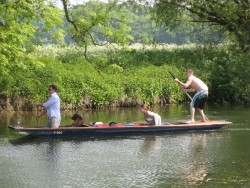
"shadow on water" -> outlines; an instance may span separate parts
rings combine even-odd
[[[114,136],[116,135],[110,136],[57,136],[53,137],[47,136],[43,136],[21,135],[17,135],[16,131],[11,131],[13,135],[9,137],[8,138],[9,143],[13,145],[23,145],[36,144],[47,143],[52,141],[65,142],[77,143],[86,142],[111,141],[124,140],[145,140],[145,148],[150,147],[154,147],[150,144],[155,143],[155,139],[158,137],[165,136],[182,136],[186,134],[207,134],[215,132],[224,132],[230,130],[229,127],[224,127],[218,130],[214,130],[194,131],[185,132],[187,131],[179,132],[170,132],[160,133],[142,134],[120,135]]]
[[[14,138],[9,139],[9,143],[10,143],[13,145],[21,145],[34,144],[45,143],[53,141],[68,142],[76,143],[87,142],[94,141],[92,142],[105,141],[113,141],[125,139],[129,139],[131,140],[138,139],[142,139],[143,136],[111,136],[93,137],[77,137],[79,136],[74,137],[70,136],[60,137],[46,137],[48,136],[43,137],[39,137],[28,135],[26,136],[25,136]]]

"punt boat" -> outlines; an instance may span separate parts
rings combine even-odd
[[[52,128],[33,126],[34,127],[9,125],[8,128],[11,130],[15,131],[20,134],[23,134],[37,136],[84,136],[88,137],[97,136],[119,136],[123,135],[154,134],[159,134],[173,132],[186,132],[205,131],[209,131],[219,129],[226,126],[230,125],[232,123],[224,120],[210,120],[205,122],[197,121],[193,123],[186,124],[185,122],[181,121],[173,123],[165,123],[161,126],[154,126],[146,124],[142,122],[132,123],[126,123],[100,124],[93,126],[83,127],[79,127],[61,126],[58,128]]]

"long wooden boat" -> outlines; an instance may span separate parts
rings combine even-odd
[[[117,135],[115,136],[124,135],[147,134],[158,134],[170,132],[179,132],[202,131],[206,131],[219,129],[232,123],[227,121],[217,120],[202,122],[198,121],[193,123],[185,124],[182,122],[173,123],[165,125],[159,126],[151,126],[144,123],[134,123],[114,124],[110,126],[109,124],[101,124],[96,126],[82,127],[75,127],[61,126],[58,128],[36,127],[29,127],[15,126],[11,125],[7,127],[10,129],[16,131],[20,134],[26,134],[36,136],[110,136]]]

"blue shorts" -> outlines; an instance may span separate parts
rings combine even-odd
[[[204,106],[207,100],[208,96],[208,91],[200,90],[202,91],[198,91],[193,98],[190,104],[191,107],[199,108],[200,109],[204,109]]]

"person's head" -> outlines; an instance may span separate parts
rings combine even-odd
[[[193,76],[193,70],[189,69],[187,69],[186,72],[186,77],[189,78],[192,74]]]
[[[82,120],[82,117],[78,114],[74,114],[71,118],[73,121],[80,120]]]
[[[147,104],[143,104],[141,105],[140,106],[140,111],[144,113],[149,110],[149,106]]]
[[[57,92],[57,88],[56,85],[50,85],[48,89],[49,93],[51,94],[55,92]]]

